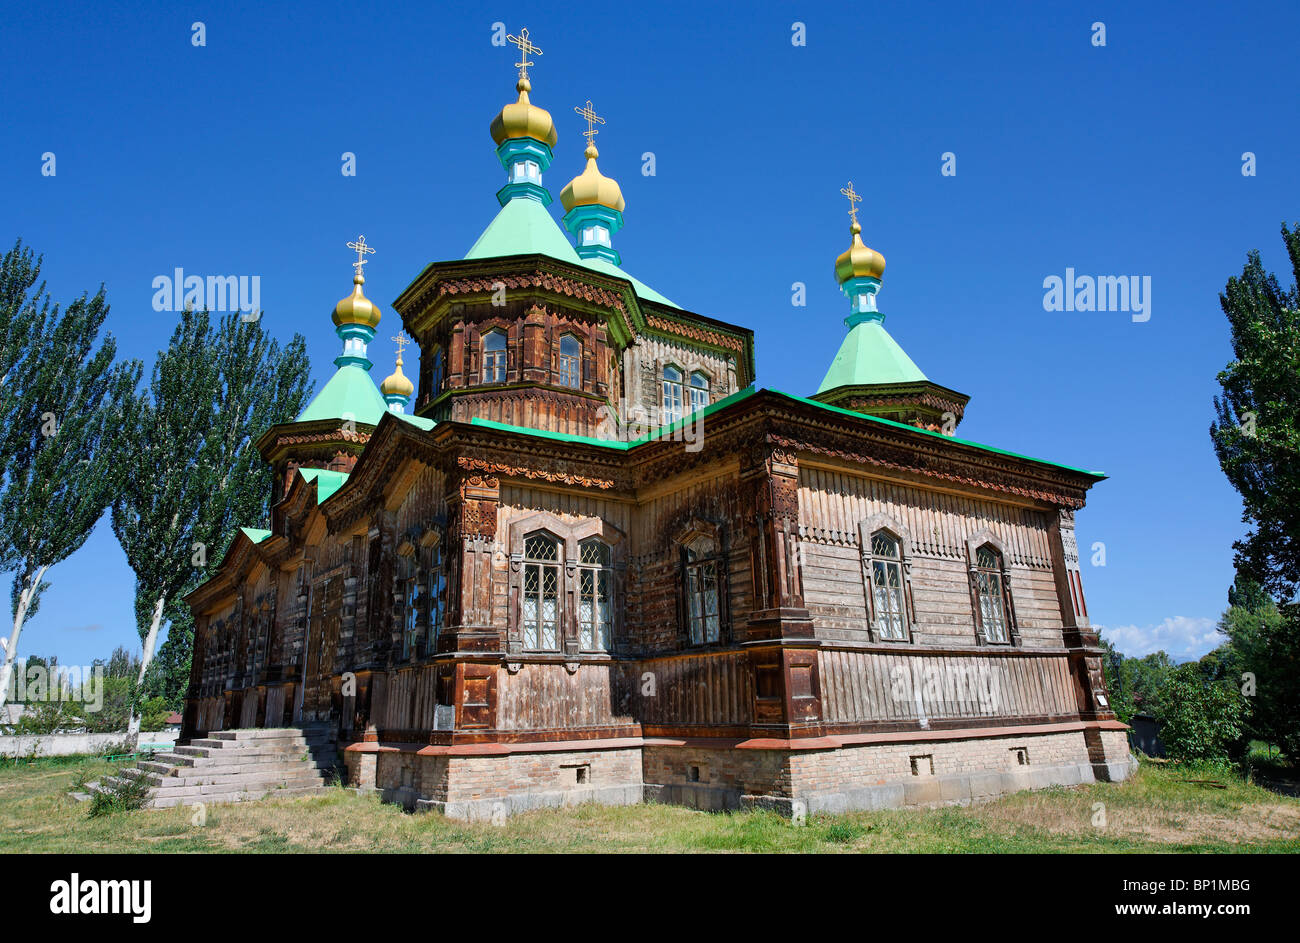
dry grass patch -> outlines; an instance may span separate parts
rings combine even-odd
[[[814,817],[802,828],[769,813],[714,814],[651,804],[626,807],[583,806],[534,812],[514,817],[503,826],[455,822],[434,814],[408,814],[396,806],[340,788],[316,797],[209,806],[200,826],[191,807],[125,812],[94,819],[67,792],[77,781],[110,773],[112,766],[96,759],[0,767],[0,852],[169,852],[262,853],[313,852],[518,853],[545,852],[716,853],[739,852],[902,853],[1152,851],[1300,851],[1300,802],[1233,779],[1224,790],[1181,782],[1177,771],[1144,766],[1130,782],[1023,793],[980,805]],[[1105,825],[1093,825],[1098,802],[1105,806]]]

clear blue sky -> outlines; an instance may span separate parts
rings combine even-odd
[[[547,184],[554,195],[581,168],[582,124],[571,108],[590,98],[607,121],[599,136],[602,170],[622,182],[627,226],[616,238],[626,269],[689,309],[755,329],[760,385],[805,395],[815,390],[843,335],[846,304],[832,279],[833,258],[848,245],[844,182],[863,192],[864,239],[889,259],[879,300],[890,331],[931,379],[972,395],[962,436],[1108,474],[1077,519],[1092,618],[1133,655],[1164,646],[1180,658],[1205,652],[1232,577],[1231,543],[1241,532],[1240,503],[1219,472],[1207,434],[1216,375],[1231,355],[1217,295],[1254,247],[1284,277],[1279,222],[1299,218],[1294,56],[1300,13],[1289,4],[938,4],[581,5],[423,3],[351,4],[6,4],[0,50],[6,147],[0,150],[0,245],[21,237],[45,255],[45,276],[60,303],[105,282],[122,354],[151,360],[174,326],[151,307],[153,277],[169,273],[259,275],[267,327],[279,337],[306,334],[319,388],[338,349],[328,314],[350,285],[348,241],[362,232],[374,247],[366,291],[387,313],[371,356],[386,373],[398,320],[388,304],[428,262],[461,257],[494,215],[503,178],[487,125],[513,94],[515,50],[492,46],[492,23],[527,27],[545,54],[535,59],[533,100],[553,113],[561,136]],[[132,618],[133,577],[105,520],[80,552],[55,568],[40,612],[24,631],[20,654],[56,653],[64,664],[82,664],[122,643],[140,648]],[[1151,320],[1135,324],[1126,313],[1043,311],[1044,277],[1077,273],[1152,277]],[[808,307],[791,307],[794,281],[808,284]],[[1106,543],[1106,567],[1086,563],[1095,540]],[[357,154],[357,177],[340,174],[342,152]],[[1242,152],[1257,154],[1257,177],[1242,176]],[[57,177],[41,176],[42,153],[56,153]],[[207,47],[191,46],[193,21],[205,22]],[[956,177],[940,175],[942,153],[956,154]],[[806,24],[807,46],[791,45],[793,22]],[[657,176],[639,173],[645,151],[656,154]],[[1106,23],[1106,47],[1091,44],[1093,22]]]

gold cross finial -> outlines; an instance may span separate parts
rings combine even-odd
[[[347,243],[347,247],[357,252],[357,261],[353,263],[356,275],[362,276],[362,268],[367,262],[365,255],[374,253],[375,249],[367,245],[363,235],[359,235],[358,241]]]
[[[525,28],[520,31],[520,36],[507,35],[507,41],[517,46],[520,51],[520,61],[514,65],[520,70],[519,79],[528,79],[527,68],[535,64],[528,59],[529,54],[543,55],[542,50],[533,44],[529,38],[529,31]]]
[[[403,352],[405,346],[410,342],[405,335],[400,334],[390,338],[397,346],[397,352],[396,361],[399,365],[402,364]]]
[[[858,225],[857,212],[857,203],[861,202],[862,198],[854,189],[851,180],[846,188],[841,188],[840,192],[850,200],[850,214],[853,225]]]
[[[589,147],[594,145],[594,137],[599,131],[593,126],[596,124],[604,124],[605,120],[596,113],[593,108],[593,104],[591,100],[587,100],[585,106],[574,108],[575,113],[586,120],[588,128],[587,131],[583,132],[587,139],[587,143]]]

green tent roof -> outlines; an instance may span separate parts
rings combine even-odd
[[[311,401],[296,421],[303,422],[326,419],[352,420],[372,426],[377,425],[388,408],[368,371],[357,365],[348,364],[339,368],[334,375]]]
[[[467,253],[465,259],[480,259],[529,254],[542,254],[564,262],[630,281],[638,297],[675,308],[679,306],[612,263],[600,258],[584,259],[578,256],[568,238],[547,209],[539,201],[527,198],[516,198],[507,202]]]
[[[271,531],[268,530],[244,527],[239,528],[254,544],[259,543],[271,535]]]
[[[299,473],[307,482],[316,481],[317,485],[317,504],[322,503],[340,488],[348,479],[347,473],[324,469],[298,468]]]
[[[853,326],[845,338],[817,392],[821,393],[838,387],[890,383],[926,381],[927,377],[923,373],[877,320],[866,320]]]
[[[434,420],[423,417],[405,413],[393,413],[394,417],[399,420],[404,421],[425,431],[431,430],[437,424]]]

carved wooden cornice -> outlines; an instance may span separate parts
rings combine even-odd
[[[615,482],[611,479],[583,475],[564,468],[575,463],[546,463],[549,467],[538,467],[526,464],[521,465],[464,456],[459,456],[456,464],[463,470],[510,477],[517,477],[605,490],[614,488]]]
[[[654,314],[647,313],[645,317],[647,326],[659,332],[743,354],[746,344],[741,337],[699,327]]]

